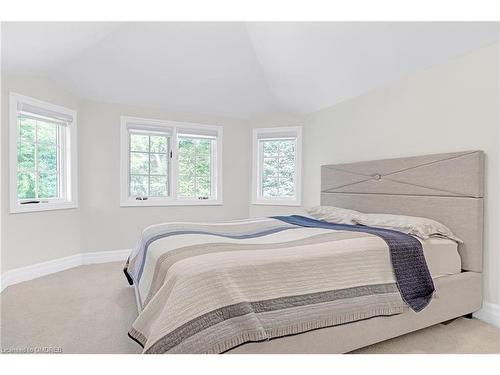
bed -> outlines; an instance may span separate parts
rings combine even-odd
[[[482,267],[483,185],[484,154],[480,151],[463,152],[325,166],[321,167],[321,204],[367,212],[386,213],[427,217],[446,224],[464,242],[460,244],[450,240],[438,238],[421,241],[410,236],[374,228],[345,226],[326,223],[298,216],[279,217],[214,224],[177,223],[148,227],[126,266],[126,275],[135,288],[140,313],[128,335],[143,346],[146,353],[342,353],[474,312],[480,308],[482,299],[481,275]],[[413,245],[415,256],[406,256]]]

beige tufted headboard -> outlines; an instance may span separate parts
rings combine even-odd
[[[450,228],[464,243],[459,246],[463,270],[482,272],[483,244],[483,207],[484,185],[484,154],[481,150],[460,152],[341,164],[321,166],[321,204],[346,208],[372,213],[388,213],[427,217],[441,222]]]

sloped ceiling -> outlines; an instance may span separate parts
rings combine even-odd
[[[388,84],[404,76],[449,60],[497,41],[499,36],[498,23],[244,23],[234,22],[216,23],[171,22],[159,23],[101,23],[89,22],[67,23],[35,23],[2,23],[2,73],[47,76],[81,97],[93,100],[162,108],[167,110],[243,118],[252,118],[274,113],[306,114]]]

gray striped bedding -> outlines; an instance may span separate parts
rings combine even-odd
[[[208,224],[182,223],[170,223],[151,226],[145,230],[125,266],[125,272],[130,283],[135,284],[142,310],[128,334],[142,346],[144,353],[222,353],[246,342],[266,340],[377,316],[400,314],[409,308],[402,295],[393,267],[394,256],[384,238],[379,235],[356,230],[337,229],[298,225],[279,218],[260,219]],[[425,307],[433,292],[430,288],[427,292]],[[404,247],[398,250],[404,254]]]

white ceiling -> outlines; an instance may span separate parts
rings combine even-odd
[[[279,112],[303,114],[318,110],[384,85],[406,75],[454,58],[499,40],[499,27],[497,23],[210,23],[100,23],[90,22],[68,23],[18,23],[2,23],[2,72],[46,76],[84,98],[100,101],[161,108],[171,111],[249,118]]]

